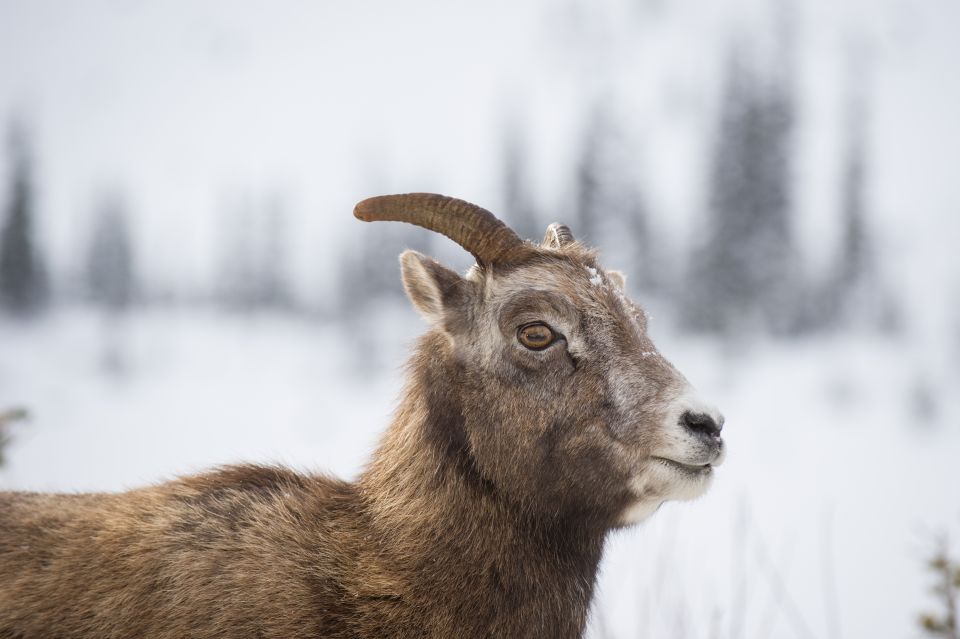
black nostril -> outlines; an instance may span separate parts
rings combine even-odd
[[[705,413],[697,413],[688,411],[683,414],[680,419],[681,423],[688,429],[696,433],[706,435],[712,437],[719,437],[723,426],[723,418],[717,421],[711,416]]]

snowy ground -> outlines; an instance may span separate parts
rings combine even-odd
[[[910,637],[918,635],[914,617],[929,602],[923,564],[936,531],[957,530],[960,519],[957,462],[960,457],[960,398],[956,397],[957,371],[901,342],[850,338],[722,348],[713,343],[670,335],[656,321],[653,328],[662,351],[725,411],[730,454],[711,493],[695,503],[669,504],[643,526],[615,534],[608,545],[591,633],[595,637]],[[64,310],[30,325],[0,324],[0,406],[27,405],[33,420],[16,428],[7,466],[0,470],[0,489],[73,490],[120,490],[214,465],[244,460],[275,461],[352,476],[360,469],[399,395],[404,353],[422,326],[409,309],[389,307],[349,326],[278,316],[240,317],[193,310],[160,310],[138,313],[122,325],[107,323],[89,310]]]

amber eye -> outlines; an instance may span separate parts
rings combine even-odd
[[[549,346],[554,341],[556,336],[548,326],[542,323],[533,323],[521,327],[518,331],[518,340],[527,348],[533,350],[541,350]]]

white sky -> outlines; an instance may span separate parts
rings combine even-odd
[[[347,243],[360,230],[349,214],[355,201],[374,193],[433,189],[497,208],[499,127],[515,110],[530,145],[539,197],[561,220],[583,113],[599,98],[628,120],[622,132],[659,227],[678,237],[686,236],[699,211],[716,95],[726,43],[737,33],[757,39],[757,56],[769,56],[776,6],[789,0],[725,0],[718,2],[635,0],[470,3],[445,1],[213,2],[0,0],[0,117],[23,114],[35,134],[44,238],[60,272],[74,264],[93,201],[105,189],[121,189],[137,217],[140,260],[152,280],[207,284],[217,254],[216,233],[238,199],[280,196],[292,214],[293,255],[303,288],[323,290],[328,240]],[[916,264],[917,256],[949,249],[939,223],[955,219],[960,203],[955,157],[960,148],[960,75],[957,71],[960,8],[951,0],[814,1],[794,3],[802,101],[797,172],[801,231],[815,257],[832,249],[844,88],[850,84],[850,50],[866,50],[873,61],[860,76],[873,104],[869,114],[871,199],[896,273],[906,284],[930,281],[930,272],[956,270],[956,260]]]

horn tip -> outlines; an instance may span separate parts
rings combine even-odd
[[[373,202],[371,201],[377,198],[367,198],[356,204],[353,210],[354,217],[362,221],[368,222],[373,221],[372,214]]]

